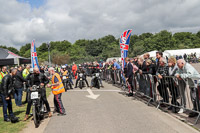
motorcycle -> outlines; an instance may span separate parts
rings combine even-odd
[[[40,86],[33,85],[32,88],[31,90],[30,88],[30,97],[32,101],[32,110],[34,122],[36,128],[39,127],[40,122],[44,117],[44,111],[45,113],[44,109],[45,111],[43,100],[41,100],[41,96],[42,96],[41,94],[42,92],[40,88]]]
[[[66,75],[64,75],[62,79],[63,79],[63,82],[65,90],[66,91],[70,89],[72,89],[72,83],[70,81],[69,75],[70,76],[69,74]]]
[[[95,73],[94,75],[95,77],[93,81],[94,83],[94,87],[98,88],[99,90],[100,88],[100,73]]]
[[[82,73],[80,73],[79,76],[80,77],[79,84],[79,88],[81,89],[85,86],[83,78],[84,74]]]

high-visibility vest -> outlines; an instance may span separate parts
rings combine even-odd
[[[5,72],[7,73],[0,72],[0,84],[2,81],[3,77],[7,75],[9,73]]]
[[[58,69],[58,72],[60,72],[60,66]]]
[[[66,76],[68,72],[67,69],[63,74],[63,76]]]
[[[29,74],[29,73],[28,69],[24,69],[23,72],[23,78],[25,79]]]
[[[52,86],[52,93],[55,95],[57,95],[61,93],[65,92],[64,86],[61,79],[59,74],[57,73],[55,73],[52,78],[52,84],[55,84],[54,79],[56,76],[59,82],[59,85],[57,86]]]

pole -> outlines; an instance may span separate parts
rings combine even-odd
[[[51,64],[50,55],[50,43],[48,41],[47,46],[48,44],[48,48],[49,60],[49,65],[51,68]]]

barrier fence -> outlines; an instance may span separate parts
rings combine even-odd
[[[195,121],[196,125],[198,121],[200,116],[200,107],[199,103],[200,95],[200,84],[199,79],[192,78],[183,80],[184,79],[178,79],[174,76],[164,76],[160,79],[158,76],[149,74],[144,74],[140,75],[139,73],[135,73],[133,77],[132,83],[133,87],[134,96],[141,96],[141,98],[147,99],[147,105],[149,105],[152,101],[152,103],[156,103],[157,109],[161,107],[167,106],[172,108],[172,111],[176,113],[180,110],[184,111],[182,112],[188,112],[186,111],[197,113],[198,115]],[[131,90],[127,89],[129,84],[126,83],[124,78],[121,73],[121,70],[114,70],[108,69],[104,70],[104,68],[101,72],[101,78],[107,82],[111,82],[118,85],[123,88],[126,92]]]

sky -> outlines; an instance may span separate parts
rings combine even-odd
[[[12,46],[19,49],[23,44],[30,43],[34,38],[37,46],[41,45],[43,42],[69,40],[72,43],[79,39],[97,39],[107,35],[113,35],[118,39],[124,30],[133,29],[132,34],[137,34],[137,35],[148,32],[157,33],[163,30],[167,30],[173,33],[178,32],[191,32],[195,33],[200,31],[200,0],[0,0],[0,45]]]

